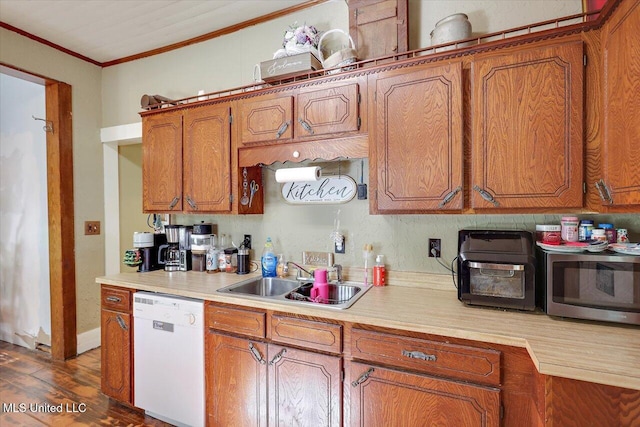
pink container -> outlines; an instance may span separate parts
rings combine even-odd
[[[317,302],[322,303],[327,303],[328,301],[329,288],[327,282],[327,269],[316,269],[314,272],[314,284],[310,292],[311,298]]]

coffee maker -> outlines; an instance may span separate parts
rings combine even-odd
[[[163,266],[158,263],[158,256],[161,246],[166,244],[166,238],[165,234],[159,234],[148,232],[134,232],[133,237],[133,247],[140,252],[141,261],[138,265],[137,272],[147,272],[161,269]]]
[[[181,226],[177,225],[165,225],[165,231],[167,244],[161,246],[158,255],[158,263],[164,266],[164,271],[180,271],[181,266],[180,259],[180,230]]]

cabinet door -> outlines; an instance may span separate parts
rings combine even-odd
[[[360,363],[350,363],[348,371],[350,402],[350,425],[355,426],[467,426],[500,426],[500,391],[494,388],[484,387],[371,366]]]
[[[640,26],[640,4],[636,2],[624,2],[603,28],[604,74],[604,111],[603,182],[608,188],[610,197],[603,197],[605,205],[620,206],[640,205],[640,61],[640,35],[637,30]]]
[[[472,64],[472,92],[473,104],[471,204],[473,208],[581,208],[583,203],[583,44],[578,41],[487,57],[479,56]]]
[[[142,165],[143,185],[143,212],[159,212],[182,211],[182,112],[173,112],[143,117],[143,135],[142,139],[143,157]]]
[[[309,352],[270,344],[268,349],[269,391],[269,425],[341,426],[342,410],[342,358]]]
[[[320,90],[307,91],[298,93],[295,107],[296,111],[294,127],[294,132],[296,139],[311,138],[335,134],[339,137],[341,133],[352,132],[357,132],[359,128],[359,86],[355,83],[345,85],[324,87]]]
[[[227,336],[209,331],[206,335],[205,362],[206,366],[205,379],[206,388],[205,393],[207,417],[207,425],[216,426],[267,426],[267,380],[266,345],[255,341]]]
[[[460,62],[436,66],[417,66],[412,72],[405,68],[381,73],[375,80],[375,93],[369,97],[375,99],[374,149],[370,161],[370,177],[377,177],[377,189],[373,212],[415,212],[448,209],[461,209],[463,205],[462,189],[463,171],[462,68]]]
[[[230,108],[228,104],[221,104],[189,109],[184,112],[183,177],[183,190],[184,200],[183,207],[185,212],[227,212],[231,210],[231,187]]]
[[[101,388],[103,393],[119,401],[131,404],[133,395],[132,390],[132,379],[131,318],[130,314],[101,309]]]
[[[240,145],[245,146],[251,146],[259,143],[271,141],[276,142],[292,140],[293,136],[293,125],[292,121],[293,113],[293,94],[289,95],[273,94],[242,100],[239,104],[239,125]]]
[[[407,51],[408,47],[408,0],[350,0],[348,4],[349,8],[349,31],[358,49],[359,59],[375,58]]]

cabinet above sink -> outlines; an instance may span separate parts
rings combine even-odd
[[[310,84],[277,92],[237,99],[234,104],[236,114],[236,137],[240,167],[244,167],[288,161],[299,162],[304,160],[321,158],[327,160],[339,158],[359,158],[368,157],[366,83],[366,76],[360,76],[342,80]]]

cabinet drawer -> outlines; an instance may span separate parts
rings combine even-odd
[[[441,376],[495,386],[500,385],[501,380],[500,369],[500,351],[422,339],[406,337],[390,334],[357,329],[353,329],[351,340],[351,353],[354,358],[408,369]]]
[[[102,308],[107,308],[111,310],[131,313],[132,309],[131,302],[131,291],[126,289],[116,288],[106,286],[102,286],[101,291],[101,300]]]
[[[266,330],[265,323],[266,314],[264,312],[214,305],[210,305],[206,307],[205,316],[206,327],[213,329],[258,338],[265,338],[265,334]]]
[[[300,346],[307,348],[339,354],[342,350],[342,326],[338,325],[315,321],[284,316],[278,315],[273,315],[271,323],[271,339],[275,342]]]

